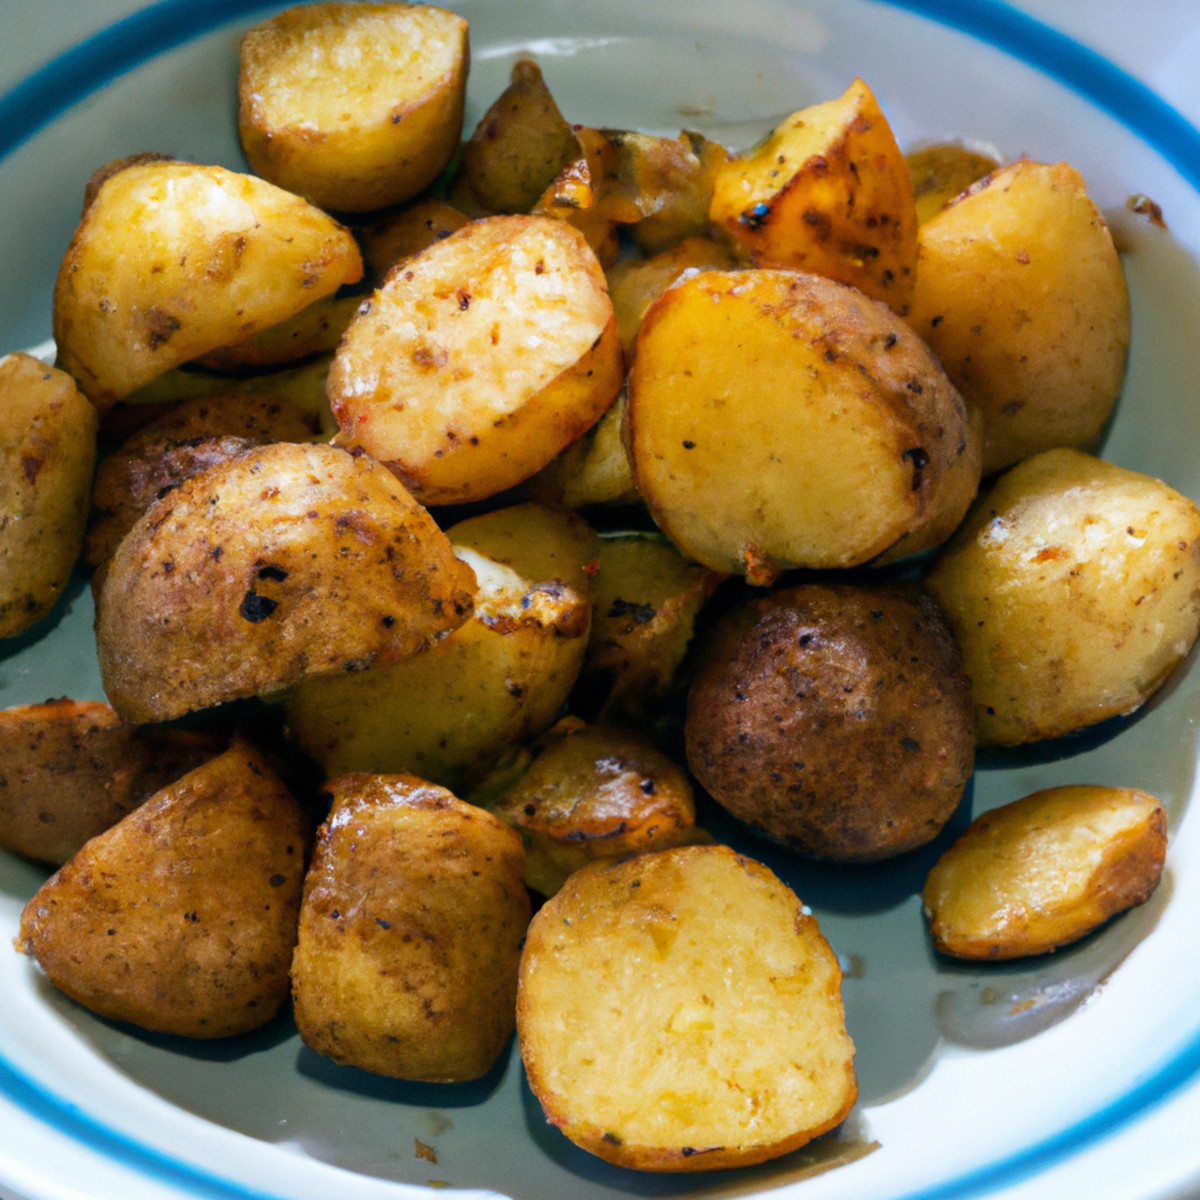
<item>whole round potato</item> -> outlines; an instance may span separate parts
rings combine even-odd
[[[837,861],[873,861],[904,853],[933,839],[956,809],[974,765],[971,695],[958,648],[936,601],[919,584],[897,581],[874,584],[806,583],[750,601],[723,618],[690,691],[685,728],[688,763],[699,782],[729,812],[756,831],[805,855]]]

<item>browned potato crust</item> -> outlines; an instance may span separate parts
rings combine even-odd
[[[962,650],[973,693],[977,742],[986,745],[1015,745],[1059,736],[1138,709],[1163,684],[1189,652],[1200,631],[1200,507],[1163,482],[1072,449],[1062,448],[1033,456],[999,477],[931,567],[925,579],[943,606]]]
[[[974,748],[970,692],[959,651],[939,606],[920,585],[900,581],[875,585],[806,583],[748,602],[723,619],[707,645],[705,659],[690,689],[685,729],[688,763],[697,779],[721,805],[758,832],[803,854],[840,861],[872,861],[898,855],[933,840],[956,809],[973,770]]]
[[[529,1082],[549,1121],[579,1146],[612,1163],[641,1170],[698,1171],[757,1163],[793,1150],[843,1121],[857,1097],[852,1043],[845,1030],[838,963],[810,912],[770,870],[720,845],[667,849],[614,863],[598,863],[576,872],[533,918],[522,957],[517,1010],[518,1037]]]
[[[96,628],[102,680],[110,702],[126,719],[141,722],[169,719],[202,707],[287,687],[310,675],[390,662],[419,651],[469,617],[474,577],[428,514],[391,475],[371,459],[329,446],[280,443],[252,450],[191,477],[151,506],[120,544],[109,563],[97,602]]]
[[[306,880],[297,947],[292,969],[294,1009],[301,1037],[315,1051],[367,1071],[407,1079],[446,1082],[474,1079],[488,1072],[513,1030],[519,950],[530,915],[530,900],[523,881],[524,853],[519,835],[499,818],[459,800],[449,792],[409,775],[348,775],[331,782],[332,810],[319,834],[313,863]]]
[[[18,948],[34,956],[54,984],[78,1002],[105,1017],[154,1031],[198,1038],[224,1037],[256,1028],[272,1018],[287,997],[289,965],[294,945],[309,832],[302,810],[260,754],[241,742],[160,792],[89,843],[39,889],[23,910]]]
[[[516,784],[500,798],[493,810],[523,833],[527,850],[527,883],[545,897],[555,893],[571,872],[598,858],[613,858],[697,840],[693,792],[687,774],[641,733],[616,726],[564,722],[545,736],[546,743]]]
[[[381,285],[392,267],[438,241],[468,222],[470,218],[466,213],[435,197],[426,197],[396,212],[391,212],[364,226],[356,227],[355,233],[363,252],[368,280],[374,288]]]
[[[1167,846],[1167,817],[1158,799],[1136,789],[1107,786],[1077,785],[1046,789],[980,815],[931,870],[922,893],[935,945],[943,953],[969,959],[1008,959],[1046,953],[1080,938],[1116,914],[1147,901],[1160,880]]]
[[[628,383],[627,444],[635,483],[657,523],[686,555],[712,568],[766,585],[789,567],[823,568],[859,565],[888,552],[907,555],[940,542],[958,524],[977,488],[980,465],[979,427],[933,355],[893,311],[843,284],[784,269],[698,272],[669,288],[652,304],[643,322]]]
[[[148,729],[123,723],[108,704],[62,699],[37,704],[19,705],[0,711],[0,846],[32,860],[60,867],[90,839],[116,823],[154,793],[219,752],[222,740],[215,735],[175,729]]]
[[[330,210],[358,212],[377,209],[409,199],[435,180],[460,141],[469,53],[467,20],[449,11],[429,4],[381,3],[344,3],[329,1],[296,5],[254,27],[241,38],[237,126],[248,162],[259,175]]]
[[[0,436],[0,634],[0,639],[19,635],[47,615],[65,589],[82,549],[96,454],[97,414],[70,376],[27,354],[17,353],[0,356],[0,402],[5,418]]]
[[[449,504],[485,499],[530,477],[601,416],[619,391],[623,369],[615,322],[602,271],[582,236],[563,221],[527,216],[497,216],[469,223],[397,267],[352,322],[329,370],[328,393],[345,445],[360,447],[386,464],[424,504]]]

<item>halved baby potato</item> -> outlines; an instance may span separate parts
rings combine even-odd
[[[1002,960],[1047,953],[1081,938],[1118,913],[1145,902],[1159,884],[1167,847],[1167,817],[1161,801],[1140,790],[1114,786],[1072,785],[1041,790],[979,816],[930,871],[922,894],[935,946],[943,953],[967,959]]]
[[[367,211],[408,200],[432,182],[452,157],[461,137],[468,59],[468,23],[463,17],[433,5],[398,3],[342,3],[329,1],[294,6],[254,27],[241,38],[238,125],[246,160],[259,175],[323,208],[335,211]]]
[[[339,443],[365,450],[390,468],[424,504],[450,504],[482,499],[516,485],[536,472],[601,416],[618,393],[623,372],[620,343],[603,273],[582,235],[564,221],[532,216],[495,216],[467,224],[396,268],[350,324],[328,375],[328,396],[341,429]]]
[[[362,258],[351,234],[318,208],[264,180],[223,168],[170,161],[137,162],[108,177],[86,209],[61,265],[54,290],[53,329],[61,364],[102,413],[165,371],[286,320],[316,300],[362,277]]]
[[[225,701],[279,690],[313,674],[353,670],[417,653],[470,616],[474,581],[470,568],[456,558],[444,534],[390,473],[369,458],[325,445],[279,443],[254,449],[191,477],[153,504],[121,542],[109,563],[97,601],[96,629],[102,681],[111,703],[124,718],[137,722],[160,721]]]

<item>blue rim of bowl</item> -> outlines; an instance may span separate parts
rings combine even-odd
[[[998,0],[868,0],[923,17],[992,46],[1029,65],[1114,118],[1160,154],[1195,190],[1200,191],[1200,131],[1149,89],[1096,52]],[[235,20],[284,6],[276,0],[164,0],[113,23],[52,60],[0,97],[0,161],[74,105],[147,61]],[[1115,1100],[1058,1133],[951,1180],[895,1196],[895,1200],[966,1200],[1029,1178],[1108,1137],[1163,1104],[1200,1075],[1200,1033],[1162,1067]],[[82,1145],[184,1193],[221,1200],[286,1200],[278,1194],[255,1189],[182,1161],[116,1131],[27,1076],[0,1055],[0,1095]]]

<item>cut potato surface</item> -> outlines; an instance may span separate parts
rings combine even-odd
[[[970,959],[1005,959],[1042,954],[1079,939],[1111,917],[1147,900],[1156,888],[1163,869],[1167,843],[1167,819],[1162,803],[1147,793],[1129,788],[1077,784],[1043,790],[981,815],[933,867],[922,893],[936,947],[944,953]]]
[[[838,963],[812,916],[769,869],[718,845],[670,849],[580,870],[535,914],[522,956],[517,1011],[518,1035],[528,1078],[550,1121],[575,1143],[616,1165],[658,1171],[698,1171],[760,1162],[795,1149],[844,1120],[857,1096],[852,1043],[845,1030]]]
[[[846,567],[866,562],[894,548],[911,554],[948,536],[974,495],[979,476],[978,429],[933,355],[887,307],[831,280],[787,270],[700,271],[668,289],[651,305],[640,332],[628,387],[628,445],[635,482],[657,523],[685,554],[716,570],[767,584],[789,567]]]
[[[333,211],[367,211],[407,200],[431,183],[453,155],[461,134],[468,56],[467,20],[434,5],[394,3],[325,3],[297,5],[248,31],[241,43],[239,90],[239,131],[248,162],[259,175]]]
[[[387,465],[424,504],[447,504],[483,499],[529,478],[599,418],[618,394],[623,368],[614,315],[601,268],[581,235],[565,222],[542,217],[496,216],[468,224],[397,267],[351,323],[328,375],[328,392],[343,444],[362,448]]]
[[[225,701],[281,689],[309,675],[355,669],[417,653],[470,616],[475,579],[428,514],[378,463],[330,446],[280,443],[250,451],[191,477],[150,507],[119,545],[108,566],[97,602],[97,638],[102,680],[110,702],[124,718],[139,722],[163,720]]]

